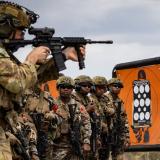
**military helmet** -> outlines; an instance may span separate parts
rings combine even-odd
[[[32,11],[31,11],[24,7],[17,4],[6,1],[0,1],[0,37],[3,38],[8,38],[10,36],[11,32],[18,28],[22,29],[29,28],[31,24],[35,23],[37,20],[37,19],[39,16]]]
[[[63,76],[59,77],[56,84],[57,88],[61,85],[69,85],[74,87],[74,81],[71,77],[67,76]]]
[[[92,80],[89,76],[83,75],[81,75],[77,77],[74,79],[75,84],[77,85],[78,83],[78,85],[82,83],[88,83],[93,84]]]
[[[112,79],[108,80],[108,85],[116,84],[120,85],[121,88],[123,88],[123,83],[120,79],[116,78],[110,78]]]
[[[93,84],[96,85],[107,85],[108,83],[105,77],[97,76],[96,76],[92,78]]]

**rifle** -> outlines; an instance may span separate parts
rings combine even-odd
[[[97,116],[95,112],[91,112],[93,113],[90,113],[90,116],[92,120],[91,123],[92,134],[91,137],[91,146],[93,154],[94,158],[95,157],[97,148],[97,144],[96,146],[97,141],[96,143],[98,131],[96,130],[98,130],[97,121]]]
[[[46,131],[44,131],[43,127],[45,127],[44,120],[44,115],[43,113],[39,113],[35,112],[37,113],[30,113],[31,116],[36,127],[37,131],[37,146],[38,154],[40,158],[44,158],[46,149],[48,146],[48,137]]]
[[[8,116],[6,116],[6,120],[8,123],[12,132],[17,138],[21,143],[22,144],[18,144],[18,143],[14,145],[16,152],[24,158],[24,160],[31,160],[31,158],[28,152],[29,148],[29,143],[26,137],[21,129],[15,128],[11,125],[13,125],[12,121],[13,123],[12,119]]]
[[[15,48],[23,47],[30,44],[34,46],[35,47],[42,46],[40,45],[46,46],[50,48],[53,59],[55,63],[55,65],[58,71],[62,71],[62,70],[66,69],[66,67],[64,63],[65,61],[64,55],[62,53],[64,48],[69,47],[75,47],[76,52],[77,50],[77,54],[79,65],[79,69],[81,69],[85,68],[84,59],[80,52],[80,48],[82,45],[99,43],[104,44],[111,44],[114,42],[110,40],[106,41],[93,41],[89,39],[85,39],[84,37],[53,37],[53,35],[55,32],[56,31],[52,28],[46,28],[48,27],[42,28],[35,28],[31,27],[30,29],[29,27],[28,34],[36,36],[31,40],[1,40],[1,43],[9,49],[13,49],[12,50]],[[11,57],[15,59],[16,57],[11,54],[10,55]],[[17,63],[20,63],[17,58]]]
[[[84,158],[83,154],[81,150],[80,135],[80,123],[79,121],[74,119],[75,116],[76,104],[70,104],[69,106],[68,104],[70,116],[70,122],[71,126],[70,133],[70,138],[73,151],[81,160],[84,160]],[[73,111],[73,106],[75,106],[74,109]]]
[[[117,146],[122,147],[121,140],[120,141],[120,137],[119,133],[120,135],[122,125],[121,124],[121,117],[120,119],[121,113],[121,102],[116,102],[118,103],[116,111],[117,112],[116,116],[117,115],[115,120],[114,121],[114,122],[113,137],[114,135],[113,140],[114,138],[113,142],[114,140],[113,145]]]

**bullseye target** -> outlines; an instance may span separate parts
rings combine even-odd
[[[148,125],[150,125],[151,115],[150,116],[151,110],[151,101],[150,84],[148,80],[137,80],[133,81],[133,98],[134,96],[133,105],[133,123],[134,127],[142,127]]]

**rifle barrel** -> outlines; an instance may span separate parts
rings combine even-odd
[[[88,42],[86,43],[92,44],[96,43],[107,44],[112,44],[114,42],[112,40],[100,41],[94,41],[89,39],[85,40]]]

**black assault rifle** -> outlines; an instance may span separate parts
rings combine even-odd
[[[69,107],[70,119],[70,140],[72,147],[73,152],[78,156],[79,156],[80,160],[84,160],[84,157],[81,149],[81,145],[80,138],[81,140],[80,133],[80,125],[81,125],[79,121],[77,120],[75,120],[76,109],[77,105],[75,104],[69,104],[68,107]]]
[[[48,134],[47,136],[48,129],[46,132],[44,129],[46,125],[45,122],[44,114],[42,113],[38,113],[34,112],[36,113],[32,112],[34,113],[30,113],[30,115],[32,118],[37,130],[37,144],[38,156],[43,159],[45,156],[46,149],[48,146]]]
[[[80,52],[80,46],[88,44],[100,43],[107,44],[112,44],[113,42],[112,40],[104,41],[93,41],[89,39],[86,39],[82,37],[62,37],[64,38],[58,37],[53,37],[53,35],[55,32],[56,31],[52,28],[46,28],[48,27],[42,28],[35,28],[31,27],[28,31],[28,34],[36,36],[31,40],[1,40],[2,43],[9,48],[14,49],[15,47],[20,48],[18,47],[23,47],[26,45],[33,45],[34,47],[41,46],[41,45],[49,47],[51,51],[55,65],[58,71],[62,71],[62,70],[66,69],[66,67],[64,63],[65,59],[62,53],[64,48],[69,47],[75,47],[77,54],[79,65],[79,69],[81,69],[85,68],[84,59]],[[16,58],[12,56],[14,59]]]
[[[91,112],[93,113],[90,113],[91,121],[91,127],[92,131],[91,140],[91,147],[93,154],[94,158],[96,158],[96,157],[97,143],[96,145],[97,141],[97,137],[99,133],[99,131],[97,123],[97,116],[95,112]]]
[[[29,142],[26,135],[25,136],[24,130],[20,130],[22,129],[17,127],[13,127],[13,122],[12,118],[11,118],[8,116],[6,116],[6,120],[8,123],[10,128],[13,135],[17,137],[16,138],[20,141],[21,144],[18,143],[14,144],[14,148],[17,153],[22,156],[24,160],[31,160],[31,158],[29,154]]]

